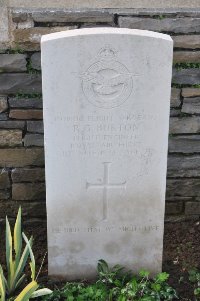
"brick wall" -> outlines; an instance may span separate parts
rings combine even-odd
[[[171,221],[192,218],[198,218],[200,214],[200,10],[188,9],[162,9],[158,10],[152,9],[119,9],[89,10],[43,9],[15,9],[9,9],[10,23],[10,46],[0,50],[0,219],[5,217],[5,213],[14,216],[20,203],[22,205],[24,214],[29,221],[45,218],[45,187],[43,143],[42,102],[40,53],[40,41],[41,35],[53,32],[78,28],[100,26],[125,27],[152,30],[170,34],[174,41],[174,62],[171,101],[171,111],[169,141],[168,174],[166,200],[166,220]]]

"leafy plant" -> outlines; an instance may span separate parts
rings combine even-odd
[[[123,268],[118,265],[111,268],[108,265],[104,260],[100,260],[97,267],[98,275],[98,279],[94,284],[76,283],[68,283],[60,290],[55,290],[50,296],[43,297],[43,301],[107,301],[169,301],[177,297],[175,290],[169,286],[166,282],[169,276],[167,273],[159,273],[152,279],[149,278],[149,271],[141,270],[138,275],[133,275],[129,272],[125,272]]]
[[[14,236],[12,237],[11,231],[10,224],[6,216],[6,256],[7,276],[7,280],[4,274],[2,266],[0,264],[0,301],[4,301],[7,300],[7,297],[13,296],[16,291],[20,286],[23,282],[25,278],[24,269],[26,265],[29,254],[31,259],[30,265],[32,281],[27,285],[17,297],[14,301],[27,301],[31,298],[49,293],[51,293],[51,291],[47,289],[37,290],[39,286],[36,281],[35,274],[35,259],[31,248],[32,244],[33,238],[28,239],[25,234],[21,232],[21,208],[19,208],[14,228]],[[23,253],[22,250],[22,235],[26,244]]]
[[[200,300],[200,271],[196,269],[192,269],[194,270],[190,270],[189,273],[189,279],[194,285],[194,292],[195,300]]]

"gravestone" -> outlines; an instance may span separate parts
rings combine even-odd
[[[145,268],[153,274],[161,270],[162,262],[163,234],[168,138],[172,53],[172,39],[166,35],[147,31],[111,28],[91,28],[50,34],[42,37],[42,64],[44,111],[45,151],[47,203],[49,275],[65,278],[69,280],[94,277],[98,260],[103,259],[112,265],[117,263],[135,271]]]

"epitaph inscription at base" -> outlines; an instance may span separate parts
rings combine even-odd
[[[160,271],[162,263],[163,232],[167,158],[172,51],[172,41],[169,36],[146,31],[108,28],[75,30],[47,35],[42,38],[42,64],[45,138],[45,155],[47,206],[49,275],[68,279],[93,278],[96,274],[97,261],[102,258],[110,264],[120,264],[135,271],[144,268],[150,270],[152,274]]]

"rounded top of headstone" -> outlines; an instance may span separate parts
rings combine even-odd
[[[41,43],[47,42],[53,40],[69,37],[82,36],[86,35],[111,34],[116,34],[131,35],[145,37],[161,39],[168,41],[173,42],[171,37],[169,35],[151,31],[146,30],[132,29],[122,28],[118,28],[103,27],[99,28],[87,28],[70,30],[53,33],[45,35],[42,36]]]

